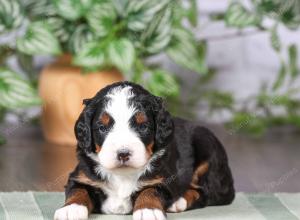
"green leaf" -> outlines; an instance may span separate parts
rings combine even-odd
[[[211,111],[222,109],[232,109],[234,104],[234,99],[231,93],[226,92],[222,92],[215,90],[211,90],[213,91],[208,91],[204,93],[203,94],[203,98],[205,98],[208,102],[209,107]]]
[[[76,23],[69,21],[60,17],[50,17],[45,20],[45,21],[49,27],[52,31],[54,35],[59,41],[64,43],[69,41],[70,38],[72,33],[73,33],[76,28]]]
[[[128,27],[130,30],[137,31],[142,31],[146,29],[148,25],[159,12],[171,2],[170,0],[130,0],[127,9],[126,13],[128,18]]]
[[[147,80],[146,86],[151,92],[152,93],[157,96],[164,96],[162,97],[172,96],[174,97],[179,95],[179,86],[173,75],[164,70],[160,69],[155,69],[150,72],[150,76]]]
[[[146,52],[147,53],[153,54],[158,53],[164,50],[169,44],[171,40],[172,36],[172,16],[171,11],[168,7],[166,10],[162,10],[160,14],[154,18],[147,29],[142,33],[140,41],[142,41],[142,46],[141,50]]]
[[[23,108],[33,106],[40,105],[41,101],[37,94],[37,92],[30,84],[30,83],[23,79],[17,74],[7,69],[0,69],[0,107],[11,109]]]
[[[5,118],[7,111],[8,110],[2,107],[0,107],[0,123],[3,122],[3,121]]]
[[[279,12],[281,13],[278,13],[280,19],[288,28],[292,30],[296,30],[299,27],[300,23],[300,2],[297,0],[295,1],[280,1],[280,5]]]
[[[174,26],[179,26],[181,25],[184,18],[186,18],[187,15],[185,10],[182,10],[184,2],[185,1],[172,1],[171,7],[170,7],[172,11],[172,18]]]
[[[198,9],[197,0],[191,0],[190,2],[190,6],[187,12],[187,17],[190,23],[195,27],[197,26],[198,22]]]
[[[79,25],[78,25],[74,32],[71,36],[68,43],[68,48],[70,52],[76,54],[82,50],[86,44],[93,41],[94,40],[94,36],[93,33],[91,33],[87,25],[83,24]]]
[[[291,111],[300,107],[300,104],[298,100],[296,99],[291,98],[289,95],[277,95],[274,97],[269,97],[268,102],[265,102],[266,105],[270,105],[270,104],[277,106],[282,106]],[[270,102],[270,100],[272,100],[271,104]]]
[[[260,137],[266,132],[267,126],[263,118],[258,117],[257,115],[244,112],[239,112],[234,115],[234,116],[231,122],[227,123],[227,127],[231,128],[230,129],[230,133],[234,134],[242,132],[243,133],[247,133],[256,137]]]
[[[13,49],[9,44],[3,44],[1,45],[0,43],[0,66],[1,66],[5,65],[7,58],[8,58],[13,55],[14,51],[14,47]]]
[[[73,60],[73,63],[76,65],[82,66],[88,68],[98,68],[102,66],[106,63],[105,56],[105,49],[102,44],[101,44],[98,42],[91,42],[87,44],[86,44],[84,48],[76,54]]]
[[[119,69],[125,72],[127,72],[131,70],[136,56],[135,53],[135,49],[133,45],[130,41],[125,38],[122,38],[111,41],[108,46],[108,53],[109,61]]]
[[[126,11],[128,6],[129,0],[112,0],[112,4],[113,3],[116,10],[118,14],[119,15],[123,17],[126,15]]]
[[[86,16],[89,26],[90,26],[96,35],[102,37],[107,35],[114,27],[117,17],[116,11],[113,2],[110,0],[103,0],[101,1],[100,1],[91,8],[89,12]]]
[[[47,24],[48,23],[42,22],[34,22],[29,26],[25,35],[17,40],[17,49],[22,52],[29,55],[38,55],[42,54],[51,55],[58,55],[62,52],[61,51],[60,45],[57,38],[56,38]]]
[[[275,91],[282,86],[286,77],[287,71],[287,69],[285,64],[282,60],[281,65],[280,70],[279,70],[277,78],[274,84],[273,85],[273,91]]]
[[[83,16],[86,12],[87,13],[93,4],[93,0],[53,0],[53,3],[55,6],[59,15],[67,19],[72,20],[76,20]]]
[[[293,115],[290,115],[288,118],[289,124],[291,124],[295,126],[299,129],[300,127],[300,116],[297,114]]]
[[[299,27],[300,23],[300,1],[296,0],[295,1],[269,0],[255,0],[254,3],[256,7],[256,10],[263,15],[268,17],[274,20],[278,21],[282,23],[287,27],[292,30],[296,30]]]
[[[23,0],[19,2],[21,3],[23,8],[27,15],[29,15],[32,20],[35,20],[44,19],[47,17],[55,16],[57,15],[57,11],[54,5],[53,4],[52,0]]]
[[[271,30],[271,44],[273,48],[275,51],[280,52],[281,50],[281,44],[278,34],[277,29],[277,25],[275,25]]]
[[[262,21],[262,16],[254,12],[252,12],[246,9],[242,4],[238,2],[235,2],[231,4],[227,10],[225,17],[225,21],[228,26],[230,26],[240,28],[244,28],[250,26],[254,26],[259,25]]]
[[[0,145],[2,145],[6,143],[6,139],[0,134]]]
[[[24,21],[24,16],[20,3],[16,0],[0,0],[0,33],[8,31],[18,27],[21,26],[23,19]]]
[[[259,11],[265,14],[265,13],[269,13],[274,11],[278,11],[279,9],[279,5],[278,3],[280,2],[276,1],[276,2],[272,0],[252,0],[255,5]]]
[[[199,73],[207,73],[208,69],[206,65],[206,62],[205,57],[201,51],[199,51],[198,44],[192,34],[186,30],[182,28],[174,28],[173,31],[173,38],[170,45],[167,49],[167,55],[177,63],[182,66]]]
[[[205,59],[207,52],[208,47],[207,42],[208,41],[201,41],[197,43],[197,49],[199,56],[201,59]]]
[[[290,45],[288,49],[289,53],[289,68],[291,73],[292,79],[293,80],[299,75],[300,69],[299,71],[297,60],[298,62],[298,50],[296,45],[294,44],[292,45]]]
[[[38,76],[38,72],[37,71],[35,67],[34,69],[33,59],[34,58],[30,55],[25,54],[18,51],[16,55],[18,64],[27,75],[30,80],[31,81],[32,81],[36,80]]]

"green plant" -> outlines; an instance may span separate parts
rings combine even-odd
[[[84,1],[70,0],[0,0],[0,30],[1,36],[12,38],[7,42],[0,45],[0,109],[12,111],[17,108],[22,108],[35,105],[40,103],[36,93],[37,80],[36,71],[33,66],[33,56],[40,55],[47,55],[58,56],[65,53],[72,54],[73,64],[83,67],[84,72],[107,68],[118,68],[128,79],[143,84],[155,94],[162,96],[175,96],[179,94],[179,85],[173,74],[153,63],[148,64],[147,58],[158,54],[165,53],[177,63],[193,71],[204,74],[207,70],[205,62],[205,54],[201,54],[198,48],[198,44],[191,30],[197,24],[196,1],[190,1],[188,7],[183,7],[185,0],[88,0]],[[23,79],[11,69],[7,61],[12,57],[17,57],[18,64],[23,73],[28,74]],[[182,20],[187,20],[189,23],[188,27],[182,25]]]
[[[200,109],[206,109],[208,117],[225,111],[233,116],[226,123],[230,133],[244,132],[260,138],[270,127],[290,125],[300,130],[300,111],[299,88],[295,85],[295,81],[300,78],[299,64],[297,63],[298,57],[298,50],[296,45],[293,43],[284,48],[279,35],[279,27],[285,27],[291,30],[298,30],[300,26],[300,0],[289,0],[285,1],[277,0],[252,0],[247,8],[241,1],[232,1],[225,13],[211,15],[211,20],[219,20],[224,22],[229,27],[238,29],[236,33],[228,35],[221,35],[205,41],[247,36],[249,34],[254,34],[264,32],[269,33],[270,41],[271,46],[278,55],[279,62],[281,66],[278,71],[276,80],[273,82],[265,82],[262,86],[258,94],[247,98],[241,103],[234,99],[233,95],[229,93],[209,89],[205,89],[205,85],[213,78],[214,74],[208,74],[203,76],[199,76],[199,81],[195,83],[193,87],[183,99],[176,98],[169,101],[171,109],[178,115],[185,115],[189,117],[195,116],[194,112]],[[268,26],[263,22],[268,19]],[[245,29],[252,29],[246,33]]]
[[[300,101],[297,95],[300,91],[294,83],[300,75],[299,67],[297,62],[298,58],[298,50],[295,44],[289,45],[286,50],[281,41],[278,31],[279,26],[284,26],[292,31],[297,30],[300,26],[300,0],[289,0],[285,1],[277,0],[252,0],[252,8],[248,8],[238,1],[233,1],[229,7],[225,15],[225,21],[228,26],[243,29],[250,27],[255,28],[259,31],[269,32],[271,44],[274,50],[278,55],[281,66],[278,72],[277,77],[273,84],[265,83],[261,88],[260,92],[255,96],[244,101],[244,105],[233,112],[233,120],[227,124],[232,129],[238,131],[244,131],[260,137],[270,127],[278,125],[292,125],[300,129]],[[264,24],[265,19],[271,21],[269,25]],[[289,55],[285,58],[285,53]]]
[[[207,72],[204,55],[198,49],[198,43],[191,31],[193,26],[197,25],[196,0],[190,1],[188,7],[183,7],[185,0],[89,0],[85,1],[69,0],[28,0],[24,1],[10,0],[0,0],[5,7],[0,17],[4,17],[2,31],[12,31],[21,27],[25,28],[25,33],[18,36],[16,45],[11,45],[11,49],[23,54],[31,56],[44,54],[57,56],[63,53],[72,53],[73,64],[83,67],[87,72],[99,69],[116,67],[129,79],[143,84],[154,93],[161,96],[173,96],[178,94],[179,87],[174,75],[156,65],[148,65],[147,58],[158,54],[165,53],[178,64],[199,73]],[[184,19],[190,22],[188,26],[182,25]]]

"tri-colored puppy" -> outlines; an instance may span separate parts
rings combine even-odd
[[[98,92],[95,97],[84,101],[85,107],[75,126],[75,132],[78,142],[77,152],[79,164],[70,175],[66,188],[66,201],[64,206],[56,211],[54,219],[60,220],[87,219],[89,213],[122,214],[128,214],[133,213],[133,220],[166,220],[166,212],[177,212],[214,205],[223,205],[230,204],[233,200],[235,195],[232,176],[225,151],[222,145],[214,135],[207,129],[189,121],[183,119],[172,117],[163,105],[162,99],[151,94],[139,85],[128,82],[119,82],[106,87]]]

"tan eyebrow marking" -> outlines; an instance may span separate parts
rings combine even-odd
[[[107,126],[108,125],[109,125],[111,118],[109,114],[105,112],[101,114],[100,118],[100,122]]]
[[[101,151],[102,147],[98,145],[97,144],[95,149],[96,153],[99,153]]]
[[[136,123],[141,124],[147,121],[147,117],[146,116],[143,112],[138,112],[135,116]]]

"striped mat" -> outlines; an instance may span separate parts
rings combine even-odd
[[[296,194],[279,193],[275,194],[250,194],[238,193],[235,200],[232,205],[215,207],[209,207],[202,209],[190,211],[179,214],[168,214],[168,220],[205,220],[209,219],[214,220],[294,220],[300,220],[300,193]],[[52,192],[6,192],[4,193],[0,193],[0,220],[16,219],[25,220],[29,219],[31,220],[52,219],[55,210],[63,205],[64,197],[64,193]],[[114,220],[131,220],[131,216],[91,215],[89,219]]]

